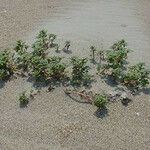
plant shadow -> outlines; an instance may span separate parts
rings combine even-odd
[[[98,64],[96,60],[92,59],[90,59],[90,63],[95,64],[93,65],[97,65]]]
[[[62,78],[64,79],[61,79],[57,80],[59,79],[54,79],[52,78],[47,80],[43,79],[37,80],[33,77],[29,77],[27,80],[27,82],[28,82],[32,83],[34,88],[39,88],[39,89],[47,87],[52,87],[53,89],[53,87],[68,86],[69,85],[69,81],[68,77]]]
[[[101,118],[102,119],[108,116],[108,109],[105,107],[101,108],[98,108],[94,114],[97,118]]]
[[[51,48],[54,48],[58,46],[58,44],[56,43],[52,43],[48,46]]]
[[[7,77],[3,80],[4,79],[0,79],[0,89],[3,88],[4,88],[5,84],[11,80],[12,79],[15,79],[15,77],[13,76],[9,76]],[[14,78],[13,78],[13,77],[14,77]]]
[[[42,88],[47,87],[47,83],[46,80],[42,79],[40,79],[38,80],[33,77],[29,76],[31,77],[27,78],[27,82],[33,83],[32,84],[34,88]]]
[[[104,78],[105,83],[112,87],[114,87],[118,86],[118,84],[112,77],[108,76],[109,77],[102,77],[103,80]]]
[[[67,54],[72,54],[72,50],[68,50],[65,48],[64,48],[61,50]]]
[[[6,81],[0,80],[0,89],[3,88],[4,88]]]
[[[61,50],[55,50],[56,53],[61,53]]]
[[[132,100],[128,98],[124,99],[122,99],[121,102],[123,106],[127,107],[128,106],[131,101],[132,103]]]
[[[26,104],[19,104],[20,108],[23,108],[21,109],[26,108],[28,107],[28,103]]]
[[[150,87],[148,88],[143,88],[142,91],[144,94],[149,95],[150,95]]]
[[[127,89],[133,94],[131,95],[137,96],[141,94],[142,93],[148,95],[150,95],[150,88],[139,88],[131,87],[127,87]]]

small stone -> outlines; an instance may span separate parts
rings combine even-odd
[[[136,114],[138,117],[140,115],[137,111]]]

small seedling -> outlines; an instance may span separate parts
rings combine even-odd
[[[54,48],[54,42],[57,36],[54,34],[49,34],[49,41],[51,49],[53,46]]]
[[[70,41],[66,41],[65,44],[64,51],[68,52],[69,50],[69,48],[71,44],[70,45],[71,42]]]
[[[94,101],[94,105],[98,107],[99,108],[105,108],[107,103],[107,97],[104,95],[102,95],[98,94],[97,96],[96,94]]]
[[[24,92],[20,95],[19,99],[20,105],[20,107],[26,107],[29,102],[29,98],[26,96],[26,92]]]
[[[94,46],[90,46],[90,49],[92,53],[92,57],[93,63],[95,61],[95,57],[96,47]]]
[[[58,44],[56,44],[55,47],[57,53],[59,53],[59,49],[60,45]]]

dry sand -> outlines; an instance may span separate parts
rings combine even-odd
[[[40,94],[24,109],[19,108],[17,97],[19,93],[33,86],[32,82],[27,82],[26,78],[23,79],[19,78],[0,85],[0,150],[7,150],[81,150],[150,150],[150,92],[149,87],[146,92],[136,96],[133,101],[128,107],[124,107],[120,102],[112,104],[108,106],[108,112],[107,116],[95,116],[97,108],[91,105],[78,103],[65,96],[61,87],[56,88],[52,93],[45,93],[46,87],[44,87]],[[54,33],[59,34],[58,40],[62,45],[65,40],[71,40],[73,53],[68,55],[58,54],[68,58],[73,55],[77,55],[89,57],[88,46],[92,44],[99,46],[103,43],[104,48],[109,47],[113,41],[124,38],[128,41],[129,45],[134,51],[128,59],[133,63],[140,61],[144,61],[150,70],[150,36],[149,21],[150,0],[111,0],[107,1],[103,0],[84,0],[80,1],[66,0],[7,0],[0,0],[0,20],[1,24],[0,29],[1,34],[0,39],[1,42],[0,47],[3,48],[12,45],[18,39],[23,39],[30,43],[33,41],[33,38],[40,29],[45,28]],[[112,88],[100,81],[94,83],[92,89],[99,91],[99,90],[104,89],[108,90]]]

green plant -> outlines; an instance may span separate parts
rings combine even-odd
[[[90,46],[90,49],[92,53],[92,60],[95,61],[95,57],[96,47],[94,46]]]
[[[103,67],[103,71],[101,71],[105,74],[103,75],[108,75],[113,77],[115,81],[116,80],[122,80],[123,71],[125,70],[125,67],[127,56],[130,51],[131,50],[127,49],[127,45],[125,41],[124,40],[120,40],[122,41],[119,41],[113,44],[113,45],[110,50],[106,51],[105,58],[106,62],[104,66]]]
[[[99,50],[98,49],[97,54],[99,58],[99,63],[100,65],[103,59],[104,61],[104,51],[103,50]]]
[[[60,45],[59,44],[55,44],[55,48],[57,53],[59,52]]]
[[[48,64],[48,60],[43,58],[39,56],[33,56],[32,58],[31,56],[30,64],[30,68],[32,76],[36,78],[37,79],[46,79],[46,71]]]
[[[3,79],[1,80],[5,79],[13,74],[13,71],[14,67],[12,63],[11,64],[11,59],[10,52],[8,50],[4,50],[6,51],[0,52],[0,79]]]
[[[16,47],[15,45],[14,50],[19,54],[21,54],[27,51],[28,48],[28,44],[27,46],[26,43],[20,40],[16,42]]]
[[[33,55],[40,56],[44,58],[46,54],[45,55],[46,50],[50,47],[48,47],[49,43],[49,38],[46,30],[41,30],[36,38],[36,40],[32,46],[33,50]]]
[[[65,44],[64,50],[67,51],[68,51],[71,44],[70,45],[71,42],[70,41],[66,41]]]
[[[27,52],[28,47],[25,42],[24,42],[20,40],[19,41],[18,40],[14,49],[16,52],[16,56],[15,54],[13,58],[18,69],[23,69],[25,71],[29,70],[28,69],[29,64],[31,56],[29,52]]]
[[[144,87],[149,84],[149,77],[150,71],[145,68],[145,64],[143,63],[139,63],[135,65],[130,67],[129,68],[125,74],[123,78],[123,81],[125,85],[136,88]]]
[[[54,47],[55,46],[54,42],[57,36],[54,34],[49,34],[49,37],[50,47]]]
[[[102,95],[98,94],[97,96],[96,94],[94,101],[94,105],[98,107],[98,108],[102,108],[106,107],[107,102],[107,98],[106,95]]]
[[[58,57],[54,57],[56,56],[52,57],[49,59],[49,63],[47,69],[47,76],[52,78],[55,79],[59,79],[63,78],[65,74],[65,70],[66,68],[65,64],[61,63],[62,58]]]
[[[30,67],[32,76],[36,78],[37,79],[45,79],[45,80],[50,78],[59,79],[64,77],[65,73],[65,68],[66,70],[65,64],[61,63],[61,60],[62,58],[54,56],[54,57],[47,58],[43,58],[39,56],[34,56],[33,58],[32,56],[31,63]]]
[[[127,48],[127,42],[123,39],[121,40],[120,40],[114,43],[111,47],[113,50],[119,50]]]
[[[27,106],[28,102],[29,104],[29,99],[26,95],[24,91],[22,94],[21,92],[21,95],[19,97],[20,107],[24,107]]]
[[[89,68],[90,67],[86,65],[87,61],[87,59],[80,59],[76,57],[73,57],[71,60],[72,65],[73,63],[72,74],[72,83],[75,84],[79,84],[83,83],[83,84],[88,81],[90,80],[90,75],[88,75]]]
[[[122,49],[120,50],[115,51],[113,50],[108,50],[106,53],[106,60],[109,66],[112,68],[122,67],[124,62],[127,58],[128,51],[126,49]]]

